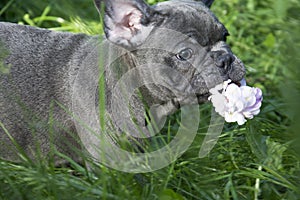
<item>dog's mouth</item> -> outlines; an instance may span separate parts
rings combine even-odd
[[[232,83],[237,85],[239,87],[247,85],[246,84],[246,80],[244,76],[241,80],[237,81],[233,81],[229,84],[233,84]]]
[[[192,105],[201,104],[208,102],[208,97],[212,95],[208,90],[202,93],[193,93],[193,95],[184,95],[181,97],[177,97],[171,100],[174,106],[178,109],[183,106],[185,105],[189,105],[194,104]],[[233,81],[229,83],[231,84],[235,84],[239,86],[239,87],[245,85],[245,79],[243,78],[242,80],[238,81]]]
[[[234,81],[229,84],[235,84],[239,87],[242,86],[242,82],[241,84],[242,79],[241,81]]]
[[[197,94],[198,105],[199,104],[204,103],[208,101],[208,97],[210,96],[210,93],[208,92],[204,94]]]
[[[198,104],[204,103],[208,101],[208,97],[212,94],[210,92],[206,92],[201,94],[196,94],[198,102]],[[228,84],[234,84],[238,86],[239,87],[246,85],[246,83],[245,78],[240,79],[242,80],[236,81],[232,81]]]

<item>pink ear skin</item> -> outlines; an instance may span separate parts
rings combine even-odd
[[[105,32],[107,39],[116,44],[121,46],[125,48],[133,48],[142,44],[150,33],[154,26],[152,22],[156,21],[155,17],[153,16],[154,12],[153,8],[148,5],[142,0],[106,0],[102,1],[100,0],[96,0],[95,4],[100,12],[101,2],[104,2],[105,6],[104,21],[105,28]]]
[[[112,18],[112,22],[110,25],[109,39],[115,40],[118,38],[122,38],[126,40],[130,40],[142,27],[141,23],[142,13],[136,8],[127,3],[116,3],[115,7],[113,8],[113,12],[115,13]]]

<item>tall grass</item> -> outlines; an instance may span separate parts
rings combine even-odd
[[[299,69],[300,62],[298,53],[300,45],[299,29],[300,25],[300,3],[296,0],[267,0],[263,1],[255,0],[230,0],[226,1],[216,1],[212,8],[213,11],[228,29],[231,36],[227,39],[234,53],[241,58],[248,68],[247,76],[248,84],[262,88],[265,95],[261,114],[241,127],[231,124],[226,125],[217,144],[207,157],[199,159],[198,154],[203,136],[207,128],[209,117],[210,105],[201,105],[201,121],[197,137],[187,152],[179,159],[167,167],[155,172],[135,175],[110,169],[104,166],[91,163],[90,170],[70,160],[71,167],[65,168],[56,168],[46,162],[32,162],[24,157],[23,163],[13,163],[0,159],[0,199],[152,199],[234,199],[238,200],[245,199],[295,200],[300,199],[300,157],[299,132],[300,128],[299,101],[300,94]],[[4,0],[0,2],[0,20],[8,21],[59,30],[93,34],[102,32],[96,11],[93,7],[92,1],[67,0],[61,1]],[[176,128],[173,121],[166,132]],[[148,1],[155,4],[155,0]]]

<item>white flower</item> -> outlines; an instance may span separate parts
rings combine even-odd
[[[240,125],[242,125],[246,122],[246,118],[251,120],[255,114],[256,116],[260,111],[261,104],[262,100],[262,91],[258,88],[251,87],[247,86],[244,78],[241,82],[242,87],[240,87],[233,83],[232,84],[230,79],[226,81],[222,84],[218,85],[210,90],[211,95],[209,99],[212,103],[217,113],[224,117],[226,122],[236,122]],[[222,89],[222,93],[218,92]]]

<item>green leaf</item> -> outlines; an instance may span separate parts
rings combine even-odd
[[[273,168],[274,169],[281,169],[282,167],[282,159],[283,151],[284,153],[287,149],[286,146],[277,142],[272,141],[269,137],[266,141],[266,143],[268,147],[268,152],[267,150],[268,155],[267,160],[266,158],[265,165],[266,165]]]
[[[248,131],[246,133],[246,137],[247,141],[251,148],[253,154],[262,162],[267,158],[267,148],[266,141],[268,137],[261,134],[260,130],[256,127],[260,127],[259,124],[259,122],[257,122],[253,120],[254,121],[249,122],[247,127]]]
[[[158,196],[158,199],[161,200],[184,200],[184,198],[179,194],[175,192],[171,189],[167,189],[163,190]]]
[[[290,4],[285,1],[279,0],[275,0],[277,1],[274,1],[273,7],[278,18],[282,20],[287,16],[287,10],[289,9],[290,5]]]
[[[269,48],[273,48],[274,47],[276,43],[276,39],[274,35],[271,33],[269,33],[266,38],[264,42],[263,41],[263,45]]]

